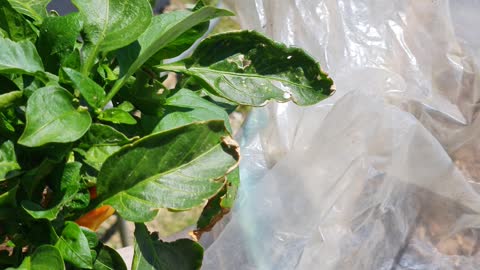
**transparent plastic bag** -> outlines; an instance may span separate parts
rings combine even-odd
[[[239,20],[245,28],[255,29],[287,44],[304,48],[317,59],[335,81],[337,94],[314,107],[300,108],[292,104],[274,104],[253,111],[240,139],[242,147],[241,186],[238,200],[229,223],[213,231],[209,237],[214,240],[206,252],[203,269],[238,269],[407,270],[480,269],[480,153],[479,149],[480,49],[480,16],[480,2],[469,0],[408,1],[326,0],[229,0],[228,4],[236,11]]]

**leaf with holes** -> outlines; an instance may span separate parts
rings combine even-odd
[[[332,92],[333,81],[320,69],[319,64],[311,57],[302,50],[297,48],[289,48],[282,44],[277,43],[254,31],[242,31],[221,34],[212,36],[204,40],[189,59],[181,62],[156,66],[160,70],[179,72],[192,76],[210,93],[223,97],[239,104],[257,106],[261,106],[270,100],[282,102],[291,100],[300,105],[312,105],[328,97]]]
[[[65,3],[78,11],[65,15],[45,10],[56,6],[49,0],[0,0],[0,239],[5,239],[0,248],[0,269],[69,269],[124,270],[127,266],[115,250],[103,244],[95,231],[115,213],[127,220],[137,223],[151,221],[159,211],[184,211],[190,225],[197,223],[197,237],[209,229],[227,213],[234,203],[239,183],[239,146],[230,135],[236,131],[230,125],[230,119],[240,125],[237,116],[249,110],[239,104],[263,106],[270,100],[281,102],[291,100],[301,105],[313,104],[330,95],[332,82],[320,69],[317,62],[299,49],[289,48],[254,32],[244,31],[207,37],[212,19],[235,15],[229,11],[217,8],[200,0],[190,9],[171,11],[153,16],[152,9],[153,0],[72,0]],[[189,240],[179,240],[171,243],[161,242],[155,234],[150,234],[143,224],[136,224],[134,270],[145,269],[200,269],[204,252],[199,244]],[[176,63],[171,58],[179,55],[189,57]],[[166,221],[168,228],[176,225]]]

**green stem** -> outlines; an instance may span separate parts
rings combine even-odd
[[[119,91],[123,85],[125,80],[125,77],[123,77],[116,81],[114,85],[110,91],[107,95],[101,107],[101,108],[105,107],[108,103]]]

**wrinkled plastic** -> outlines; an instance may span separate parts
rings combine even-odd
[[[215,240],[206,252],[203,269],[238,269],[407,270],[480,269],[480,161],[479,143],[480,55],[480,2],[472,0],[396,1],[339,0],[229,0],[229,4],[237,13],[243,27],[260,31],[279,41],[305,49],[316,58],[335,81],[337,91],[334,96],[313,107],[300,108],[292,104],[274,104],[255,110],[249,118],[240,141],[242,146],[241,185],[238,201],[225,228],[217,229],[209,236]]]

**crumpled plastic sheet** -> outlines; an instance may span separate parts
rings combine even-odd
[[[312,107],[301,108],[290,103],[276,104],[253,110],[240,138],[242,148],[241,183],[238,199],[228,224],[220,224],[203,242],[213,241],[205,253],[203,269],[242,269],[405,270],[480,269],[480,153],[479,149],[480,51],[480,2],[473,0],[414,0],[382,1],[355,0],[227,0],[229,7],[235,10],[243,27],[263,32],[276,40],[306,49],[334,79],[337,91],[334,96]]]

